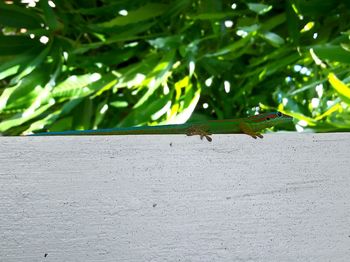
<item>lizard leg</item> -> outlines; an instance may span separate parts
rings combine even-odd
[[[198,127],[191,127],[187,129],[186,134],[188,136],[199,135],[202,141],[203,137],[204,137],[208,140],[207,141],[211,142],[212,140],[212,138],[210,136],[211,134],[204,130]]]
[[[259,133],[256,133],[257,136],[262,139],[263,137],[263,135]]]
[[[255,139],[258,137],[261,138],[263,138],[263,135],[261,133],[257,132],[256,132],[250,127],[245,123],[244,122],[240,122],[239,126],[241,131],[246,134],[250,136]]]

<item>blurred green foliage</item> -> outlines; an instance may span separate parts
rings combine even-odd
[[[169,1],[131,0],[39,0],[7,0],[0,2],[0,133],[14,135],[47,130],[51,131],[126,126],[180,123],[197,120],[230,118],[252,114],[262,111],[277,109],[298,119],[297,129],[311,128],[317,131],[345,130],[350,128],[350,23],[350,1],[298,0],[283,1],[269,0],[257,2],[248,1],[186,0]]]

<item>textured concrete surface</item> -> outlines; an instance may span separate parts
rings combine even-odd
[[[198,137],[174,136],[75,137],[0,137],[0,261],[196,261],[350,261],[350,133],[318,134],[290,134],[267,134],[263,140],[255,140],[243,135],[216,135],[212,143],[200,141]]]

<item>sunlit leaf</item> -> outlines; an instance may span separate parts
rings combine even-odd
[[[0,65],[0,80],[1,80],[7,77],[15,74],[21,71],[21,68],[25,68],[27,64],[35,58],[35,54],[37,50],[33,49],[30,49],[30,50],[26,52],[19,56],[15,56],[10,59],[9,61],[5,62]]]
[[[116,108],[124,108],[128,106],[128,102],[126,101],[114,101],[108,104],[110,104],[110,105]]]
[[[93,73],[91,74],[79,75],[75,75],[71,76],[61,83],[54,88],[52,93],[53,97],[58,98],[74,98],[83,97],[89,95],[98,90],[106,86],[113,78],[113,76],[109,75],[103,77],[98,73]]]
[[[49,53],[51,48],[51,44],[50,44],[31,61],[24,67],[22,71],[20,69],[17,75],[13,78],[12,78],[10,83],[13,85],[13,84],[17,84],[22,78],[28,75],[34,71],[37,67],[43,63]]]
[[[139,107],[147,101],[151,95],[155,94],[154,93],[164,81],[168,80],[167,79],[171,74],[170,68],[172,68],[174,61],[174,57],[175,53],[173,50],[170,52],[168,52],[158,64],[142,82],[142,85],[147,86],[147,90],[146,92],[140,99],[134,107],[135,108]]]
[[[328,76],[328,80],[331,85],[337,92],[345,102],[347,102],[350,106],[350,88],[337,78],[335,74],[331,73]]]
[[[3,109],[8,110],[19,109],[24,110],[28,108],[37,98],[43,90],[46,84],[48,79],[44,72],[36,71],[31,74],[25,77],[16,85],[10,88],[11,92],[9,96],[6,100],[6,103],[3,99],[3,103],[7,106]]]
[[[95,109],[95,114],[92,128],[95,129],[97,129],[100,124],[104,120],[109,109],[109,105],[107,103],[107,99],[104,99],[103,101],[98,104],[96,110]]]
[[[39,116],[52,106],[51,104],[47,104],[42,106],[36,110],[33,110],[30,108],[22,113],[19,113],[12,117],[4,121],[0,122],[0,132],[4,132],[9,129],[13,127],[21,125],[34,118]]]
[[[276,34],[272,32],[266,32],[261,34],[261,36],[266,40],[273,46],[278,47],[284,44],[285,42],[283,38]]]
[[[200,98],[201,89],[197,89],[194,93],[190,92],[192,93],[187,92],[186,94],[186,98],[188,101],[184,106],[184,107],[180,113],[179,113],[174,117],[168,121],[166,123],[177,124],[185,123],[191,116]]]
[[[264,14],[268,12],[272,9],[272,6],[271,5],[267,5],[258,3],[249,3],[247,4],[249,9],[254,12],[260,15]]]
[[[166,106],[169,100],[170,96],[170,94],[159,98],[159,96],[153,94],[153,98],[158,98],[156,99],[152,99],[147,105],[145,104],[135,109],[122,120],[118,125],[119,127],[122,126],[128,127],[129,126],[141,125],[145,125],[151,120],[151,116],[155,114],[159,111],[165,106]]]
[[[82,100],[82,98],[77,98],[79,99],[73,99],[68,102],[60,109],[50,114],[44,118],[36,121],[31,124],[30,127],[23,133],[30,133],[34,131],[49,127],[49,131],[67,130],[72,128],[71,123],[72,125],[72,117],[68,117],[61,119],[59,118],[63,117],[71,112]]]

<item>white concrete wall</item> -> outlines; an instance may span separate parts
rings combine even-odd
[[[215,135],[212,144],[195,137],[175,136],[40,137],[0,137],[0,261],[196,261],[350,261],[350,133],[316,134],[291,134],[267,134],[263,140],[255,140],[243,135]]]

